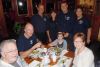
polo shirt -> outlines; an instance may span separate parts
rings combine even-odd
[[[65,32],[72,33],[72,27],[74,20],[74,16],[73,12],[69,11],[69,12],[65,14],[62,12],[59,13],[57,17],[58,29],[59,32]]]
[[[91,25],[90,21],[85,17],[83,17],[79,19],[76,19],[73,26],[73,30],[74,34],[78,32],[81,32],[87,35],[88,28],[92,27],[91,26]]]
[[[37,15],[32,16],[32,21],[31,19],[32,23],[33,27],[34,25],[35,31],[36,32],[46,32],[48,28],[47,24],[48,26],[48,20],[47,16],[43,15],[42,18],[39,14],[35,14]]]
[[[37,43],[37,39],[36,39],[35,35],[31,35],[33,36],[28,39],[23,35],[25,34],[21,34],[17,40],[17,45],[18,51],[25,51],[31,48]]]

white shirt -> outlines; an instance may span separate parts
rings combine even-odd
[[[7,63],[0,59],[0,67],[14,67],[14,66],[8,63]],[[18,63],[20,67],[22,67],[22,66],[20,58],[18,58],[17,63]]]
[[[75,51],[75,55],[73,63],[73,67],[94,67],[94,56],[91,50],[86,47],[85,48],[81,53],[77,55],[77,50]]]

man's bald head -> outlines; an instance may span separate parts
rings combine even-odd
[[[34,28],[32,24],[31,23],[27,23],[25,26],[24,31],[24,35],[28,37],[31,37],[32,36],[34,32]]]

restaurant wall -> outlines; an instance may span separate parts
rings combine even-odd
[[[0,33],[3,38],[5,37],[9,37],[8,36],[6,25],[4,15],[2,3],[2,0],[0,0]]]
[[[97,15],[93,17],[92,30],[91,39],[94,40],[98,40],[99,31],[100,25],[100,16],[97,16]]]
[[[27,9],[28,11],[27,15],[18,15],[18,9],[17,4],[17,0],[11,0],[12,5],[12,9],[15,10],[15,21],[21,23],[23,23],[27,21],[30,21],[31,16],[35,14],[33,14],[32,4],[32,0],[26,0],[27,2]],[[91,38],[92,40],[96,40],[98,38],[98,34],[100,26],[100,14],[98,17],[97,15],[93,15],[92,18],[92,33]],[[42,0],[41,1],[44,5],[46,9],[46,0]],[[4,23],[2,24],[5,24],[5,22],[3,20]],[[0,23],[1,25],[1,21]],[[2,0],[0,0],[0,1],[1,1]],[[77,0],[76,1],[77,3]],[[0,5],[1,5],[1,4],[0,3]]]

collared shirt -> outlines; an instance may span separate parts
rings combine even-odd
[[[28,39],[23,35],[25,34],[21,34],[17,40],[17,45],[18,51],[25,51],[31,48],[37,43],[37,39],[36,39],[35,35],[31,35],[33,36]]]
[[[65,32],[72,33],[72,27],[74,20],[74,14],[71,12],[69,12],[65,14],[62,12],[60,12],[57,17],[58,29],[59,32]]]
[[[32,25],[34,26],[35,30],[35,32],[46,32],[48,28],[48,20],[47,16],[43,15],[42,18],[39,14],[35,14],[37,15],[32,16]]]
[[[4,60],[0,59],[0,67],[16,67],[12,65],[3,61]],[[18,58],[16,62],[18,63],[19,67],[23,67],[21,63],[21,59]]]
[[[78,52],[76,48],[75,55],[73,63],[73,67],[94,67],[94,56],[91,50],[86,47],[85,48],[81,53],[77,55],[77,51]]]
[[[79,19],[76,19],[74,23],[73,30],[74,34],[78,32],[81,32],[87,35],[88,28],[91,28],[91,24],[89,20],[87,18],[83,17]]]

